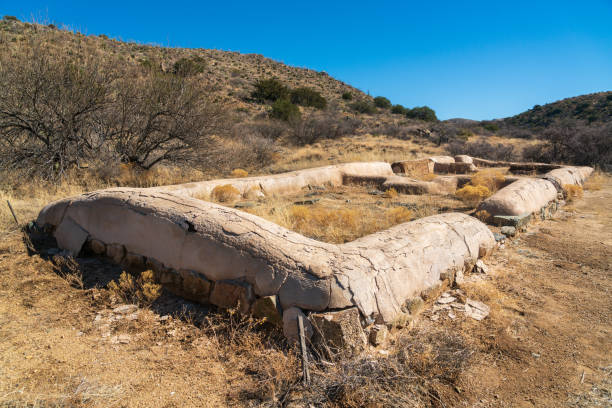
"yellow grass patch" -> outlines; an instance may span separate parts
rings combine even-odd
[[[236,188],[230,184],[217,186],[212,190],[211,195],[212,199],[222,203],[235,201],[240,198],[240,191]]]

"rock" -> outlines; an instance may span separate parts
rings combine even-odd
[[[424,306],[424,302],[422,298],[420,297],[416,297],[412,299],[411,299],[407,302],[406,303],[406,308],[409,313],[413,316],[419,313],[423,310]]]
[[[488,272],[488,268],[480,258],[475,264],[474,269],[473,267],[473,272],[478,273],[486,274]]]
[[[120,334],[122,335],[113,336],[110,341],[111,341],[112,344],[128,344],[131,340],[131,336],[127,334]]]
[[[302,315],[304,327],[304,332],[306,339],[311,339],[313,335],[313,328],[311,323],[305,315],[298,307],[292,307],[283,311],[283,333],[289,342],[293,343],[297,342],[299,338],[298,327],[298,315]]]
[[[248,313],[252,302],[254,301],[254,293],[251,285],[245,282],[239,281],[228,280],[215,282],[213,289],[210,295],[210,303],[223,308],[239,307],[240,312],[244,314]]]
[[[361,325],[360,316],[358,309],[355,307],[335,312],[319,313],[314,313],[310,315],[311,322],[315,330],[313,340],[314,344],[320,344],[330,351],[332,355],[340,354],[344,356],[349,356],[358,354],[365,348],[367,341],[365,334]]]
[[[505,241],[506,237],[506,236],[500,233],[495,233],[493,234],[496,241],[497,242],[499,242],[503,243]]]
[[[252,306],[251,312],[253,316],[259,319],[265,319],[265,321],[274,325],[282,325],[282,312],[280,308],[280,304],[278,300],[277,296],[267,296],[256,299]]]
[[[110,258],[114,263],[119,264],[120,264],[125,256],[125,249],[123,245],[117,244],[110,244],[106,246],[106,256]]]
[[[129,314],[134,312],[137,311],[138,307],[137,305],[131,304],[123,304],[125,305],[120,305],[116,307],[113,309],[113,313],[120,314]]]
[[[516,228],[512,226],[505,226],[501,228],[501,233],[506,236],[509,237],[514,237],[516,234]]]
[[[449,296],[445,296],[447,297],[442,297],[437,300],[436,303],[443,305],[449,304],[457,300],[455,297]]]
[[[479,321],[483,319],[489,315],[490,311],[490,307],[483,303],[472,299],[467,299],[465,306],[465,314],[474,319]]]
[[[311,199],[299,201],[294,202],[294,205],[313,205],[319,201],[321,200],[318,198],[313,198]]]
[[[89,248],[94,254],[99,255],[104,255],[106,251],[106,246],[102,241],[95,239],[91,239],[89,242]]]
[[[179,274],[181,278],[182,286],[182,292],[183,296],[190,300],[200,303],[208,303],[210,298],[212,283],[201,274],[194,271],[186,270],[180,270]]]
[[[257,204],[253,202],[239,202],[234,205],[234,208],[252,208],[256,206]]]
[[[125,254],[125,256],[122,262],[122,263],[126,268],[133,269],[140,269],[140,270],[144,269],[145,265],[145,259],[143,256],[129,252]]]
[[[520,227],[527,224],[531,221],[531,213],[523,213],[525,214],[515,216],[509,215],[510,216],[502,215],[497,215],[493,216],[493,220],[492,221],[493,225],[505,226],[509,226]]]
[[[67,250],[71,256],[76,257],[81,250],[88,237],[88,232],[82,228],[69,217],[65,217],[55,231],[54,235],[60,248]]]
[[[375,346],[378,346],[384,343],[386,339],[388,334],[388,330],[386,325],[381,324],[379,325],[375,325],[370,329],[369,338],[370,343]]]

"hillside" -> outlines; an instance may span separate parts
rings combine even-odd
[[[271,78],[277,78],[290,88],[309,87],[318,91],[333,105],[348,111],[348,101],[342,99],[342,93],[350,93],[354,99],[373,100],[370,96],[355,88],[333,78],[326,73],[304,68],[293,67],[256,54],[242,54],[237,52],[206,49],[173,48],[120,41],[103,35],[86,35],[66,29],[59,29],[53,25],[32,24],[4,18],[0,23],[0,40],[4,52],[20,53],[33,46],[42,46],[47,52],[90,55],[122,64],[147,67],[164,72],[172,72],[176,62],[182,59],[198,59],[202,66],[200,72],[196,73],[197,80],[220,99],[228,103],[239,112],[259,113],[265,110],[265,105],[253,102],[249,97],[257,80]]]
[[[612,91],[577,96],[565,99],[544,105],[536,105],[531,109],[511,117],[502,119],[503,124],[511,126],[516,126],[533,129],[535,130],[545,128],[557,122],[562,121],[575,123],[578,122],[583,122],[589,125],[598,125],[612,121]]]

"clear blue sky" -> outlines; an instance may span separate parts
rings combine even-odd
[[[288,64],[320,70],[376,96],[381,95],[409,107],[427,105],[435,109],[441,119],[460,117],[476,119],[489,119],[513,115],[533,106],[584,93],[612,90],[612,0],[500,1],[398,1],[394,2],[324,1],[281,2],[251,1],[162,1],[54,1],[0,0],[0,13],[28,20],[35,18],[68,25],[87,34],[103,34],[125,40],[181,47],[219,49],[261,54]]]

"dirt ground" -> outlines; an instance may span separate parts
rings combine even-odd
[[[294,349],[286,345],[277,330],[262,329],[260,322],[238,317],[235,313],[210,310],[166,294],[151,304],[132,308],[113,298],[104,287],[122,271],[100,260],[78,259],[74,266],[44,254],[29,255],[17,230],[0,238],[0,406],[15,407],[81,406],[146,407],[223,406],[362,406],[577,407],[610,406],[612,402],[612,302],[611,291],[612,245],[612,179],[607,178],[600,190],[585,192],[585,197],[565,208],[555,219],[535,222],[486,261],[489,269],[488,275],[460,286],[466,295],[490,305],[492,313],[481,322],[459,315],[452,319],[443,311],[434,313],[430,305],[410,327],[395,330],[386,345],[370,349],[358,362],[313,364],[314,382],[311,390],[300,388],[300,366]]]

